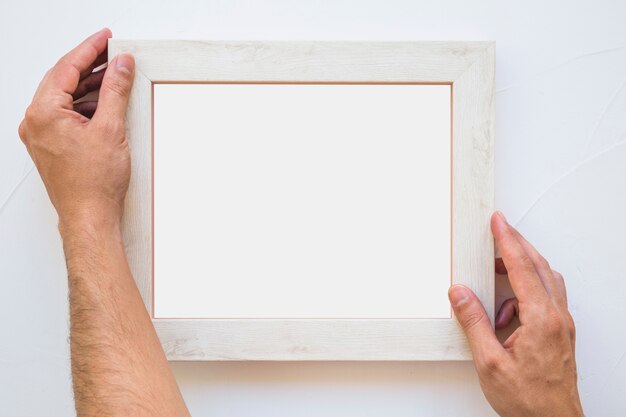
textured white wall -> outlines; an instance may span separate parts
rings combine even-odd
[[[56,219],[41,182],[15,131],[39,79],[61,54],[91,32],[107,24],[118,37],[139,38],[365,40],[497,40],[497,206],[505,212],[567,278],[572,311],[578,326],[578,354],[581,393],[588,416],[626,416],[626,330],[622,320],[626,313],[626,63],[626,3],[620,0],[498,2],[494,1],[288,1],[161,1],[111,0],[103,2],[23,0],[0,3],[0,327],[0,416],[65,416],[73,414],[69,367],[66,275]],[[425,416],[481,416],[493,414],[482,396],[471,363],[189,363],[172,365],[194,416]]]

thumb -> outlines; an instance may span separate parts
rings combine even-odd
[[[462,285],[453,285],[448,292],[450,301],[457,319],[467,337],[474,359],[478,363],[484,361],[488,358],[492,358],[503,349],[496,337],[493,329],[483,306],[475,294],[468,288]]]
[[[125,53],[120,53],[111,60],[105,72],[100,91],[97,109],[94,118],[101,118],[105,120],[124,120],[127,105],[134,78],[135,63],[134,58],[131,54]]]

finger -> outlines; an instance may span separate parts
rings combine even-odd
[[[74,111],[90,119],[92,118],[97,109],[98,103],[97,101],[86,101],[74,104]]]
[[[546,290],[542,284],[532,261],[517,238],[512,228],[506,221],[501,212],[495,212],[491,219],[491,227],[497,246],[507,270],[512,289],[520,303],[520,309],[523,309],[523,305],[529,302],[534,303],[542,303],[549,302],[548,296]]]
[[[489,357],[503,353],[503,349],[496,337],[493,328],[481,303],[474,293],[469,289],[461,285],[453,285],[449,290],[448,294],[456,317],[464,332],[470,345],[474,359],[478,363],[485,360]]]
[[[495,272],[498,274],[505,275],[508,273],[505,265],[502,259],[503,258],[496,258],[495,261]]]
[[[519,314],[519,307],[518,302],[516,298],[509,298],[503,302],[496,316],[495,321],[495,328],[498,329],[506,328],[511,322],[515,316]]]
[[[113,121],[117,120],[123,122],[133,81],[135,64],[133,56],[127,53],[122,53],[114,57],[109,64],[105,72],[100,92],[98,109],[94,117],[102,122]]]
[[[76,89],[83,73],[88,74],[89,69],[106,49],[108,40],[112,35],[110,29],[103,29],[89,37],[75,48],[60,59],[44,80],[45,85],[43,85],[40,91],[45,94],[60,92],[72,95]]]
[[[566,309],[568,309],[568,304],[567,293],[565,284],[563,276],[557,271],[552,270],[553,278],[555,282],[555,287],[557,288],[557,292],[558,296],[555,298],[560,305]]]
[[[81,80],[86,77],[90,75],[95,69],[98,69],[107,63],[108,59],[108,46],[89,67],[88,69],[81,73]]]
[[[556,282],[550,266],[546,259],[535,249],[533,245],[528,242],[515,228],[511,226],[511,230],[518,240],[531,260],[540,279],[549,296],[556,300],[559,296],[559,290],[556,286]]]
[[[80,81],[73,95],[73,100],[77,100],[83,97],[88,93],[99,89],[101,86],[105,71],[97,71],[99,72],[92,73]]]

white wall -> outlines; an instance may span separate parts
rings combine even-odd
[[[578,326],[578,354],[581,393],[588,416],[626,416],[626,328],[621,319],[626,315],[626,51],[626,3],[621,0],[504,2],[500,1],[292,1],[162,1],[110,0],[106,2],[4,0],[0,5],[0,190],[0,416],[65,416],[73,414],[69,366],[66,272],[54,213],[41,182],[15,131],[40,77],[54,61],[86,35],[106,25],[122,38],[377,40],[497,40],[497,206],[505,212],[567,278],[572,311]],[[481,416],[493,414],[482,396],[471,363],[181,363],[172,365],[193,415],[228,416]]]

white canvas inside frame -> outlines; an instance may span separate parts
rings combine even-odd
[[[414,84],[153,84],[154,318],[451,318],[447,292],[451,279],[451,85]]]

